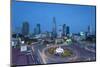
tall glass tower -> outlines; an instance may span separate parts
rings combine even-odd
[[[41,32],[40,24],[37,24],[36,27],[36,34],[40,34]]]
[[[28,22],[24,22],[22,25],[22,34],[25,36],[29,34],[29,23]]]
[[[70,27],[68,26],[66,26],[66,29],[67,33],[66,31],[67,35],[70,34]]]
[[[56,19],[57,18],[53,17],[53,26],[52,33],[54,38],[58,37],[57,36],[57,30],[56,23]]]
[[[70,33],[69,26],[66,26],[66,24],[63,24],[63,31],[62,35],[65,36],[66,36]]]
[[[63,24],[63,31],[62,35],[65,36],[67,35],[67,33],[66,30],[67,32],[66,28],[66,24]]]

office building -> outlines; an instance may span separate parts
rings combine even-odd
[[[57,30],[56,23],[56,19],[57,18],[53,17],[53,27],[52,32],[53,38],[56,38],[57,36]]]
[[[27,35],[29,34],[29,23],[28,22],[24,22],[22,25],[22,35],[26,36]]]

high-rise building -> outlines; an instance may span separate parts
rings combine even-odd
[[[87,35],[90,35],[91,34],[91,30],[90,25],[88,26]]]
[[[70,34],[70,29],[68,25],[66,28],[66,33],[67,35]]]
[[[22,34],[25,36],[29,34],[29,23],[28,22],[24,22],[22,25]]]
[[[62,35],[65,36],[66,36],[70,33],[69,26],[66,26],[66,24],[63,24],[63,31]]]
[[[63,31],[62,35],[65,36],[66,36],[67,32],[66,33],[67,29],[66,31],[67,27],[66,29],[66,24],[63,24]]]
[[[36,27],[36,34],[40,34],[41,32],[40,24],[37,24]]]
[[[56,21],[55,17],[53,17],[53,25],[52,34],[55,39],[57,36],[57,32]]]

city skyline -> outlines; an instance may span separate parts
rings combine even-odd
[[[11,20],[11,33],[12,31],[11,38],[11,65],[13,66],[17,66],[26,65],[24,66],[31,65],[36,65],[55,64],[66,63],[81,62],[85,62],[90,61],[88,62],[96,61],[96,26],[96,8],[95,6],[75,5],[69,4],[71,5],[65,4],[55,4],[51,3],[33,2],[21,2],[13,0],[11,8],[12,13]]]
[[[13,12],[12,17],[13,17],[12,21],[12,25],[13,29],[11,29],[15,32],[17,31],[16,29],[18,26],[20,31],[22,27],[22,23],[24,22],[28,22],[30,26],[30,32],[33,33],[34,31],[34,27],[35,29],[36,24],[40,24],[41,26],[41,30],[42,32],[49,31],[51,32],[52,30],[53,18],[54,16],[56,21],[57,27],[57,33],[59,29],[59,25],[61,25],[65,24],[70,27],[70,32],[75,33],[81,32],[81,31],[85,32],[89,30],[87,30],[89,25],[91,27],[93,28],[91,28],[95,33],[95,7],[93,6],[88,6],[74,5],[76,6],[70,5],[56,4],[40,3],[33,3],[21,2],[18,2],[11,4],[16,6],[13,7],[12,5],[12,14]],[[20,5],[24,5],[26,7],[24,7]],[[17,17],[17,21],[16,19]],[[19,7],[20,6],[22,7]],[[51,8],[48,8],[49,7]]]

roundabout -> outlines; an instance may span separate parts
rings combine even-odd
[[[44,48],[42,52],[45,56],[46,61],[49,61],[49,63],[57,63],[70,62],[75,61],[79,56],[78,57],[78,53],[74,48],[74,52],[73,49],[73,48],[69,46],[71,45],[65,45],[61,44],[63,45],[55,45],[49,46],[45,48]]]
[[[61,47],[59,47],[55,46],[57,47],[52,47],[48,48],[45,52],[45,54],[49,56],[53,56],[62,58],[66,57],[70,57],[74,54],[73,53],[70,49]]]

